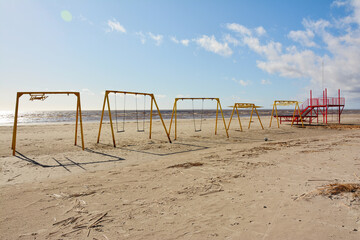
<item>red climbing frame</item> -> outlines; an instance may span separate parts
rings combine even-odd
[[[303,103],[300,107],[301,115],[304,121],[310,124],[316,119],[317,124],[319,121],[319,115],[323,115],[323,123],[326,124],[328,123],[328,116],[329,108],[334,108],[338,110],[338,121],[340,125],[341,119],[341,115],[343,110],[345,106],[345,98],[340,96],[340,88],[338,91],[338,97],[327,97],[327,88],[323,92],[323,96],[318,98],[313,98],[311,89],[310,91],[310,98],[303,102]],[[279,115],[280,123],[285,122],[292,122],[293,115]],[[300,120],[299,115],[295,115],[294,123],[299,124]]]

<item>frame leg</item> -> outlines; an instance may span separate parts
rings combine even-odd
[[[240,117],[239,111],[237,107],[236,110],[238,118],[240,129],[241,133],[243,131],[241,122]]]
[[[270,122],[269,127],[271,127],[272,120],[273,116],[274,110],[275,105],[273,105],[273,109],[272,110]],[[274,102],[274,104],[275,104],[275,103]]]
[[[264,131],[264,128],[261,121],[260,117],[256,108],[255,106],[254,110],[255,109],[257,115],[261,126]]]
[[[233,110],[231,114],[231,116],[229,120],[228,126],[227,129],[228,127],[228,131],[232,120],[232,118],[235,110],[235,106],[234,105]]]
[[[15,111],[14,122],[13,130],[12,147],[13,152],[12,150],[13,157],[14,155],[15,157],[16,147],[16,142],[17,126],[18,114],[19,102],[19,98],[22,96],[18,93],[17,92],[16,103]]]
[[[77,143],[77,136],[78,122],[79,106],[79,96],[77,96],[77,103],[76,112],[76,116],[75,131],[75,140],[74,144],[76,147]]]
[[[80,95],[79,93],[78,100],[78,107],[79,111],[80,123],[81,137],[82,145],[82,149],[83,151],[85,147],[84,144],[84,139],[83,128],[82,119],[81,104]]]
[[[150,116],[150,124],[149,135],[149,139],[151,139],[152,131],[152,125],[153,111],[153,103],[154,99],[151,95],[151,101]]]
[[[108,107],[109,117],[110,122],[111,130],[113,141],[113,146],[116,147],[116,143],[115,138],[113,126],[111,114],[110,104],[109,101],[109,97],[107,93],[106,98]]]
[[[219,102],[217,102],[216,118],[215,129],[215,136],[217,133],[217,128],[218,116]]]
[[[254,106],[252,109],[250,118],[249,123],[248,129],[250,129],[251,122],[254,109]]]
[[[106,99],[107,93],[105,93],[103,105],[101,117],[99,129],[97,141],[97,143],[99,143],[101,130],[102,126],[103,118],[105,109]]]
[[[154,97],[153,100],[157,109],[158,113],[162,123],[167,136],[169,141],[170,144],[171,142],[171,140],[165,124],[160,111],[156,101]]]
[[[220,110],[222,115],[224,126],[226,132],[227,138],[229,138],[228,129],[227,129],[225,120],[221,105],[218,99],[218,105],[220,108]]]

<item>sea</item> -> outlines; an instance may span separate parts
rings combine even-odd
[[[18,125],[45,124],[68,123],[76,122],[76,111],[30,111],[28,112],[19,112],[18,117]],[[149,121],[150,117],[150,111],[142,111],[126,110],[125,113],[122,111],[112,111],[112,119],[114,122],[145,121]],[[193,119],[198,120],[216,118],[216,109],[208,109],[186,110],[177,110],[177,119]],[[82,110],[82,122],[100,122],[101,116],[101,110]],[[0,126],[12,126],[14,122],[14,112],[6,111],[0,111]],[[170,120],[172,115],[172,110],[161,110],[161,114],[164,120]],[[270,116],[272,109],[258,109],[260,117],[263,116]],[[251,113],[251,110],[245,110],[241,109],[239,113],[241,117],[249,117]],[[349,110],[345,109],[342,114],[348,114],[355,113],[360,114],[360,110]],[[227,109],[223,111],[225,118],[229,118],[233,110]],[[279,110],[279,114],[292,114],[294,110],[288,109],[290,110]],[[328,117],[329,119],[337,117],[337,111],[330,111]],[[157,111],[153,111],[153,120],[160,119]],[[107,110],[104,115],[104,121],[108,123],[109,117]],[[221,116],[219,110],[219,118]],[[255,112],[253,117],[256,117]]]

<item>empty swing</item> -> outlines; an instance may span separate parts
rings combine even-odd
[[[196,126],[195,112],[194,105],[194,99],[192,99],[192,110],[193,114],[194,128],[195,132],[199,132],[202,131],[202,125],[203,115],[204,103],[204,99],[202,99],[202,107],[200,117],[200,124],[198,129]]]
[[[118,120],[117,115],[118,117],[117,103],[116,96],[116,92],[114,93],[115,95],[115,115],[116,129],[118,133],[123,132],[125,132],[125,126],[126,112],[125,108],[126,100],[126,94],[124,94],[124,101],[123,114],[122,125],[122,129],[119,129],[118,124]]]
[[[146,113],[145,111],[146,101],[146,97],[145,95],[143,96],[144,100],[143,118],[142,127],[141,129],[139,126],[139,121],[138,106],[137,95],[135,95],[136,101],[136,118],[137,128],[137,132],[145,132],[145,117]]]

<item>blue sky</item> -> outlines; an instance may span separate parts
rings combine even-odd
[[[168,1],[81,1],[34,1],[0,0],[0,111],[14,110],[16,91],[46,91],[69,90],[82,92],[82,109],[101,109],[104,89],[111,89],[154,93],[161,108],[166,109],[171,108],[175,97],[220,97],[224,107],[236,102],[253,102],[270,109],[273,101],[277,99],[305,100],[312,88],[316,97],[321,94],[323,85],[329,89],[329,95],[335,96],[339,87],[347,100],[347,108],[360,108],[360,5],[359,1],[327,1],[323,0],[281,1],[252,0],[244,1]],[[50,97],[47,101],[39,103],[30,102],[24,97],[21,103],[21,110],[48,110],[73,109],[74,98],[65,97]],[[324,82],[322,82],[322,62],[324,62]],[[129,108],[134,108],[134,102],[129,101]],[[214,108],[211,102],[205,107]],[[190,105],[183,104],[184,109]]]

